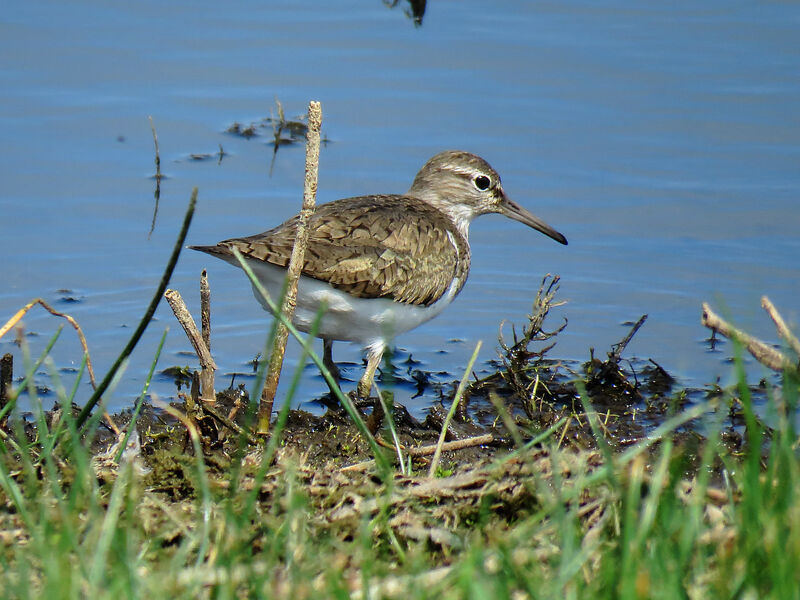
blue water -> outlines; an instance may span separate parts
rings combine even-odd
[[[758,299],[766,293],[795,327],[800,320],[800,46],[797,42],[800,8],[794,3],[716,2],[651,5],[615,2],[523,2],[492,5],[472,1],[430,2],[421,27],[379,0],[335,3],[293,2],[289,7],[258,3],[55,2],[15,3],[5,8],[0,27],[0,248],[4,261],[0,286],[0,324],[31,298],[41,296],[82,323],[100,377],[125,344],[157,285],[193,187],[199,186],[199,202],[188,243],[205,244],[269,229],[297,211],[301,203],[304,153],[301,145],[280,148],[272,171],[266,136],[247,140],[224,133],[231,122],[250,123],[270,115],[277,97],[290,117],[305,112],[309,99],[322,101],[324,124],[318,201],[368,193],[405,191],[425,160],[442,149],[459,148],[481,154],[501,173],[507,193],[569,237],[567,248],[500,216],[482,217],[472,225],[473,267],[467,287],[442,316],[397,340],[402,361],[410,354],[439,383],[459,378],[478,339],[484,341],[478,368],[494,357],[500,321],[521,322],[544,273],[560,273],[562,306],[553,316],[570,320],[551,356],[583,361],[593,346],[600,355],[644,312],[650,317],[625,354],[655,360],[688,386],[730,377],[729,344],[710,352],[700,322],[700,302],[709,301],[755,335],[778,341]],[[261,350],[268,325],[242,274],[220,262],[186,251],[171,282],[196,312],[199,270],[209,268],[213,297],[213,345],[221,388]],[[162,332],[170,328],[160,366],[196,364],[181,329],[163,304],[112,397],[112,409],[127,408],[138,393]],[[37,307],[24,319],[27,343],[36,355],[61,323]],[[148,239],[153,207],[153,142],[147,116],[155,120],[165,176],[156,228]],[[76,336],[66,329],[52,354],[65,386],[81,355]],[[309,367],[295,402],[309,408],[326,387]],[[415,399],[413,389],[398,389],[399,399],[418,411],[439,396],[431,388]],[[358,378],[359,350],[337,343],[336,358],[352,364],[346,374]],[[0,352],[13,352],[21,373],[22,354],[10,333],[0,341]],[[176,395],[171,381],[159,377],[151,390],[163,399]],[[215,153],[221,144],[227,154],[221,162],[191,160],[191,153]],[[295,344],[288,355],[290,369],[299,355]]]

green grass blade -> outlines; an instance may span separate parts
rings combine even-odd
[[[114,459],[115,463],[119,463],[126,448],[131,435],[135,428],[137,420],[145,399],[158,361],[164,345],[169,328],[166,328],[161,338],[144,384],[141,394],[137,399],[135,405],[131,418],[126,430],[124,438]]]
[[[435,452],[430,465],[428,476],[432,477],[435,475],[441,455],[441,449],[450,423],[466,387],[467,382],[483,342],[479,340],[468,363],[463,376],[459,383],[456,392],[441,429]]]
[[[195,186],[192,193],[182,226],[175,243],[173,250],[161,279],[150,303],[131,338],[83,408],[76,421],[78,428],[84,428],[93,409],[101,399],[117,373],[140,340],[151,320],[159,304],[168,285],[184,244],[186,236],[193,217],[196,204],[198,191]]]

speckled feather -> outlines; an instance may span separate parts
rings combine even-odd
[[[339,200],[318,206],[309,224],[309,237],[302,271],[303,275],[323,281],[357,298],[389,298],[406,304],[430,306],[446,293],[454,278],[458,283],[457,293],[464,284],[470,265],[470,248],[450,219],[438,209],[413,196],[395,195],[373,195]],[[230,255],[235,246],[243,256],[284,267],[288,266],[295,238],[298,220],[297,216],[277,227],[257,235],[226,240],[214,246],[201,246],[193,248],[218,256]]]
[[[481,157],[462,151],[445,151],[434,156],[420,169],[406,195],[376,195],[346,199],[319,206],[309,222],[309,238],[292,322],[302,331],[312,331],[325,340],[325,364],[332,373],[337,371],[330,352],[334,340],[356,341],[367,348],[367,365],[355,391],[361,399],[369,396],[375,374],[384,351],[395,335],[408,331],[435,317],[450,304],[465,283],[470,265],[468,234],[469,224],[477,215],[499,213],[541,232],[560,243],[567,244],[566,237],[506,196],[497,173]],[[276,294],[292,252],[299,216],[256,236],[226,240],[214,246],[190,246],[238,266],[232,250],[237,248],[249,261],[259,280]],[[269,311],[260,293],[255,294],[263,306]]]

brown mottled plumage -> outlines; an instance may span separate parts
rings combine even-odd
[[[311,218],[302,274],[328,283],[357,298],[389,298],[398,302],[428,306],[443,296],[454,278],[465,281],[470,262],[469,247],[454,225],[441,211],[414,197],[397,195],[380,195],[343,199],[319,206]],[[214,247],[194,247],[212,254],[230,254],[234,246],[245,257],[268,262],[280,267],[288,267],[296,233],[299,216],[295,216],[279,226],[261,234],[222,241]]]
[[[332,372],[337,372],[331,356],[332,340],[358,341],[368,348],[368,365],[356,391],[361,398],[369,395],[375,371],[388,341],[395,335],[409,330],[437,315],[458,294],[467,279],[470,263],[468,228],[472,218],[485,213],[500,213],[540,231],[564,245],[566,238],[506,196],[497,173],[484,159],[466,152],[448,151],[436,155],[423,166],[405,195],[378,195],[349,198],[318,206],[309,224],[309,234],[293,321],[300,330],[308,331],[321,307],[326,306],[317,334],[325,341],[325,363]],[[262,284],[277,297],[292,251],[299,217],[295,217],[275,228],[255,236],[225,240],[214,246],[190,246],[239,266],[231,249],[236,248],[250,264]]]

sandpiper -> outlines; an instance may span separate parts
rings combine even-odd
[[[567,238],[505,195],[498,173],[482,158],[464,151],[445,151],[434,156],[421,168],[408,192],[400,195],[372,195],[343,199],[318,206],[310,222],[308,244],[298,288],[297,304],[293,322],[300,331],[308,332],[323,305],[325,309],[316,335],[324,340],[324,365],[338,378],[338,371],[332,359],[332,341],[339,340],[358,342],[367,349],[367,368],[356,389],[359,398],[368,398],[376,370],[386,347],[394,336],[412,329],[438,315],[463,288],[470,268],[469,224],[478,214],[499,213],[525,224],[566,245]],[[239,266],[232,249],[237,248],[274,299],[280,296],[295,238],[298,219],[297,215],[276,228],[250,237],[229,239],[212,246],[189,246]],[[254,289],[255,297],[269,310],[259,293]]]

